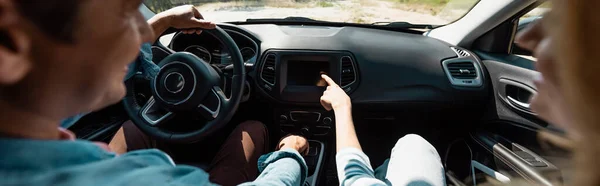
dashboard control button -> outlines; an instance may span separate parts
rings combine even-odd
[[[309,128],[305,127],[301,129],[301,134],[305,136],[309,136],[310,135],[310,131]]]
[[[322,135],[326,135],[330,132],[331,128],[330,127],[326,127],[318,126],[313,128],[312,127],[311,133],[315,135],[322,136]]]
[[[287,134],[294,132],[296,130],[297,130],[295,126],[293,125],[283,124],[279,127],[281,127],[282,134],[286,135]]]
[[[285,115],[280,115],[279,119],[280,123],[284,123],[288,121],[288,117]]]
[[[329,126],[331,125],[332,121],[333,120],[329,117],[324,117],[322,121],[324,125]]]
[[[292,121],[309,122],[317,123],[319,121],[321,117],[321,113],[317,112],[299,111],[291,111],[290,114],[290,118]]]

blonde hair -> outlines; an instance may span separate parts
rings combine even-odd
[[[557,0],[554,4],[554,9],[550,16],[553,21],[554,25],[549,24],[549,33],[554,40],[554,51],[557,61],[557,76],[566,101],[573,117],[572,126],[578,135],[572,140],[575,140],[574,155],[575,171],[570,185],[586,186],[590,185],[600,185],[600,162],[597,158],[600,154],[600,61],[594,61],[600,59],[600,16],[597,12],[600,7],[600,0]]]

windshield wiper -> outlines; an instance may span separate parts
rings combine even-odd
[[[376,25],[381,26],[395,28],[406,28],[425,29],[432,29],[439,26],[440,25],[421,24],[414,24],[407,22],[374,22],[376,23],[372,23],[372,25]]]

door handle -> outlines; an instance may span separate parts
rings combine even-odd
[[[531,115],[536,115],[532,112],[530,104],[530,99],[536,92],[534,89],[524,84],[517,81],[506,79],[500,79],[499,84],[500,82],[500,88],[498,94],[506,104],[514,110],[520,112]]]
[[[529,111],[531,111],[530,107],[530,103],[524,103],[520,101],[519,101],[514,98],[510,96],[507,96],[507,100],[513,105],[522,109]]]

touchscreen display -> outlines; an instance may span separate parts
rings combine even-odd
[[[311,86],[319,86],[323,87],[328,85],[323,81],[320,74],[329,74],[329,67],[330,65],[328,61],[288,61],[287,80],[287,85]]]

